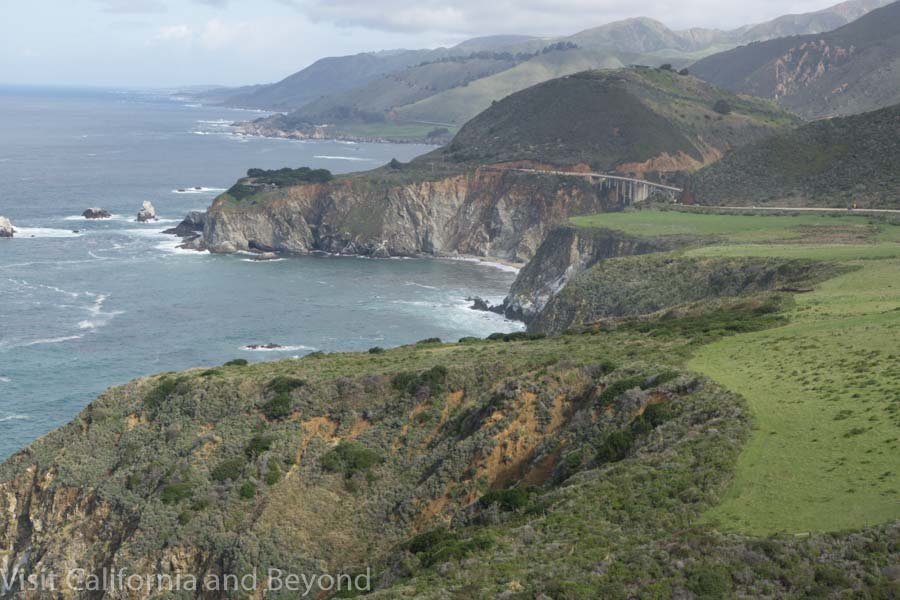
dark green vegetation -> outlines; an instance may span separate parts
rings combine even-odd
[[[845,207],[856,202],[859,207],[900,208],[900,104],[892,107],[860,115],[814,122],[740,148],[695,175],[692,189],[695,200],[701,204],[740,205],[819,206]]]
[[[900,3],[895,2],[870,13],[849,24],[827,33],[782,38],[751,44],[708,57],[692,65],[691,72],[717,85],[733,91],[777,100],[781,105],[808,118],[854,114],[873,110],[900,103]]]
[[[690,170],[710,160],[711,149],[733,147],[766,136],[776,129],[793,123],[792,119],[766,103],[733,96],[688,76],[682,76],[670,70],[644,69],[585,72],[553,80],[512,95],[497,103],[466,124],[448,146],[414,162],[428,162],[438,159],[466,164],[498,163],[525,160],[561,165],[588,164],[595,170],[657,171]],[[714,111],[716,103],[726,99],[734,112],[726,116]],[[659,164],[627,166],[657,159]]]
[[[227,191],[228,195],[238,201],[264,191],[309,183],[326,183],[333,179],[332,173],[326,169],[312,169],[308,167],[291,168],[287,167],[275,170],[266,170],[255,168],[249,169],[246,178],[240,180]]]

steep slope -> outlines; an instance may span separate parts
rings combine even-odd
[[[868,208],[900,208],[900,104],[889,108],[854,116],[814,122],[737,149],[719,161],[695,174],[692,183],[692,192],[696,201],[701,204],[818,206],[844,207],[852,203]]]
[[[529,160],[563,166],[588,165],[594,170],[644,173],[692,170],[717,158],[733,147],[768,135],[778,128],[792,123],[791,119],[768,103],[737,97],[691,77],[660,69],[640,68],[614,71],[590,71],[548,81],[512,95],[493,105],[464,126],[450,145],[438,151],[439,155],[458,163],[494,163]],[[727,115],[713,109],[719,101],[727,102],[731,109]],[[429,154],[420,161],[434,160]]]
[[[225,104],[236,107],[283,111],[297,108],[324,95],[330,94],[357,86],[389,73],[412,66],[435,55],[434,51],[424,50],[371,53],[362,53],[350,56],[324,58],[276,83],[260,86],[245,93],[239,90],[237,94],[227,96],[224,100]]]
[[[497,101],[501,100],[507,96],[542,82],[578,72],[593,69],[614,69],[626,66],[614,53],[580,50],[569,50],[543,54],[504,71],[434,95],[426,99],[398,108],[395,112],[396,118],[403,120],[439,122],[460,125],[470,120]]]
[[[575,598],[677,596],[820,596],[832,589],[852,588],[867,597],[892,597],[899,529],[890,524],[849,533],[760,539],[694,525],[724,494],[752,425],[742,399],[680,368],[702,333],[676,317],[665,324],[676,333],[661,339],[634,330],[533,340],[464,340],[456,345],[431,342],[361,354],[311,354],[301,359],[251,365],[240,363],[148,377],[107,391],[71,422],[0,464],[0,562],[5,583],[0,597],[19,600],[93,600],[101,598],[345,597],[348,591],[373,592],[375,598],[540,597]],[[711,315],[749,332],[780,323],[780,315],[754,312],[753,305]],[[298,590],[276,590],[270,569],[278,570],[313,583]],[[725,328],[701,336],[709,342],[728,334]],[[91,588],[91,577],[107,583]]]
[[[218,253],[252,249],[297,252],[321,251],[380,256],[471,254],[520,261],[531,258],[548,228],[574,215],[622,208],[623,202],[614,188],[579,177],[532,174],[506,169],[510,164],[579,170],[590,169],[638,174],[643,177],[678,177],[714,160],[732,147],[761,138],[795,121],[763,101],[737,98],[696,79],[663,70],[639,69],[584,73],[539,84],[496,103],[464,127],[451,144],[405,164],[395,162],[374,171],[339,177],[332,181],[302,185],[244,186],[245,181],[217,199],[210,209],[200,246]],[[718,101],[728,101],[734,109],[725,116],[712,110]]]
[[[739,29],[734,33],[739,33],[738,40],[743,44],[791,36],[814,34],[831,31],[856,20],[871,11],[891,3],[894,0],[850,0],[819,11],[793,15],[785,15],[768,22],[758,24]]]
[[[777,39],[741,47],[703,59],[691,67],[693,73],[717,85],[733,91],[775,100],[788,109],[810,118],[852,114],[873,110],[900,102],[900,1],[866,14],[856,21],[829,33]]]

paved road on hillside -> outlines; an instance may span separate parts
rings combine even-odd
[[[895,214],[900,214],[900,209],[867,209],[859,208],[851,210],[844,208],[790,207],[770,207],[748,206],[725,206],[703,205],[681,205],[690,208],[697,208],[735,210],[785,211],[786,212],[797,211],[820,212],[832,212],[852,214],[884,213]]]

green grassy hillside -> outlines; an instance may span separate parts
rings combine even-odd
[[[559,165],[588,164],[597,170],[654,171],[690,170],[713,159],[726,149],[764,137],[779,128],[794,124],[793,119],[764,102],[735,97],[691,77],[664,70],[647,68],[610,71],[589,71],[539,84],[496,103],[465,125],[450,144],[438,153],[448,160],[460,163],[484,163],[529,160]],[[726,116],[713,109],[719,101],[728,102],[732,110]],[[433,155],[422,160],[433,160]]]
[[[900,104],[892,107],[856,116],[814,122],[737,149],[721,160],[696,174],[692,189],[696,201],[702,204],[737,205],[827,206],[843,208],[854,202],[860,207],[900,208]]]
[[[722,504],[708,512],[703,519],[720,528],[757,534],[852,528],[900,517],[895,454],[900,446],[900,396],[896,395],[900,374],[895,367],[900,351],[900,225],[847,216],[773,216],[642,211],[575,218],[579,227],[600,227],[657,240],[694,238],[694,246],[680,251],[602,261],[572,280],[530,326],[530,330],[558,331],[560,327],[592,328],[636,328],[661,336],[669,335],[663,323],[672,316],[696,313],[690,305],[663,310],[658,321],[603,319],[691,301],[690,290],[703,289],[709,293],[742,282],[744,293],[759,291],[760,274],[767,264],[778,269],[774,288],[798,291],[776,325],[762,332],[741,332],[697,349],[688,362],[689,368],[707,375],[746,398],[755,417],[754,433],[738,461],[737,475]],[[707,332],[728,326],[699,315],[694,321]],[[691,286],[699,278],[710,279],[701,285]],[[743,270],[745,277],[735,278],[736,270]]]

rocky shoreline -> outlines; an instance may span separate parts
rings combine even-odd
[[[422,137],[396,138],[389,138],[374,136],[359,136],[342,133],[332,125],[326,125],[312,126],[305,129],[285,129],[267,124],[265,120],[255,121],[236,122],[232,124],[234,134],[239,136],[297,140],[324,140],[360,143],[420,144],[438,146],[442,145],[450,139],[438,139]]]

